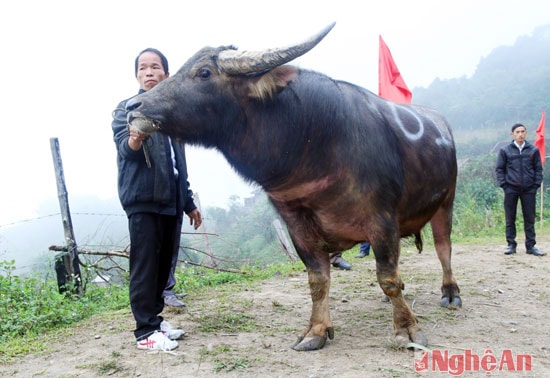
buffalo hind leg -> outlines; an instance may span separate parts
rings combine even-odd
[[[457,307],[462,307],[462,302],[460,295],[460,290],[452,271],[451,262],[451,257],[452,249],[450,236],[452,224],[452,209],[441,207],[434,215],[430,221],[433,233],[435,249],[441,264],[443,273],[441,290],[442,294],[440,302],[441,306],[446,307],[452,306]]]
[[[299,351],[306,351],[317,350],[323,348],[328,337],[332,340],[334,337],[334,330],[329,311],[330,268],[329,255],[324,253],[317,255],[311,262],[307,257],[302,259],[306,265],[312,301],[312,311],[308,327],[304,331],[298,338],[298,339],[292,346],[293,349]]]

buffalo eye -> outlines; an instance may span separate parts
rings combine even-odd
[[[212,73],[209,69],[205,68],[201,68],[198,73],[198,75],[201,79],[206,80],[210,78],[212,74]]]

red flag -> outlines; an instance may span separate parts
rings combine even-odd
[[[399,103],[411,103],[412,97],[412,93],[410,92],[393,59],[390,51],[380,35],[379,38],[379,96],[386,99]]]
[[[543,109],[541,119],[537,128],[536,131],[535,145],[539,150],[542,164],[544,165],[546,156],[545,153],[545,138],[544,134],[545,120],[545,113]]]

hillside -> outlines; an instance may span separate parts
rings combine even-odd
[[[486,57],[482,57],[475,72],[470,78],[463,77],[447,80],[436,79],[428,88],[414,88],[413,93],[413,103],[425,105],[438,110],[445,115],[455,130],[475,131],[481,129],[493,129],[511,125],[516,122],[524,122],[528,125],[537,125],[543,108],[550,112],[550,24],[536,28],[531,35],[519,37],[513,46],[498,46]]]

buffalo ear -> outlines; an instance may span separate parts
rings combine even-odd
[[[284,65],[275,68],[260,76],[250,79],[248,87],[249,91],[248,96],[263,101],[271,99],[280,91],[288,85],[298,74],[298,67],[288,65]]]

